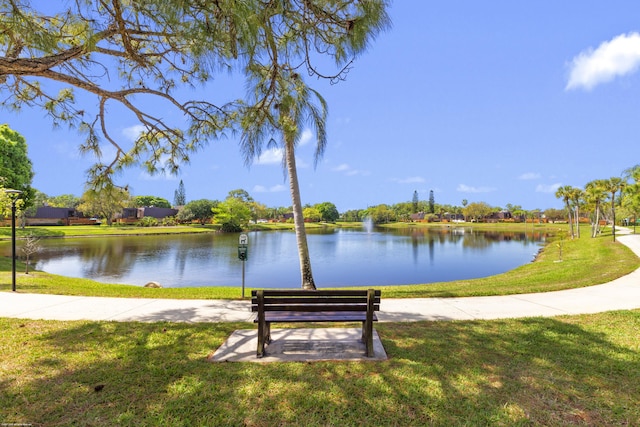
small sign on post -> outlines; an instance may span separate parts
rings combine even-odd
[[[245,262],[248,256],[248,236],[244,233],[239,236],[238,254],[238,258],[242,261],[242,299],[245,295]]]
[[[239,245],[248,245],[248,236],[245,234],[240,234],[239,239]]]

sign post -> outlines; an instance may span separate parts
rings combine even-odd
[[[245,262],[247,258],[248,254],[248,236],[244,233],[239,236],[238,254],[238,258],[242,261],[242,298],[246,297],[245,296]]]

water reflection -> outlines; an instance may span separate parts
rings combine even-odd
[[[372,286],[437,282],[487,276],[507,271],[532,260],[546,236],[542,233],[480,232],[467,227],[444,228],[407,228],[388,231],[355,229],[337,229],[309,230],[308,237],[314,275],[318,286]],[[109,283],[127,283],[141,286],[150,281],[157,281],[166,287],[237,286],[241,284],[241,262],[237,257],[238,234],[197,234],[173,236],[145,236],[42,240],[43,251],[36,256],[36,268],[53,273],[75,277],[84,277]],[[249,255],[246,264],[246,284],[250,287],[299,287],[300,280],[295,233],[287,231],[249,232]],[[0,252],[9,252],[9,245],[1,245]]]

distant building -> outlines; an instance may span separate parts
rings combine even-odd
[[[66,208],[46,206],[41,206],[43,207],[38,207],[34,218],[51,219],[59,219],[64,218],[77,217],[78,213],[75,208]]]
[[[118,222],[136,222],[141,219],[145,217],[152,217],[158,219],[162,219],[167,217],[176,216],[180,210],[171,208],[151,207],[141,207],[139,208],[124,208],[122,211],[118,219],[117,217]]]
[[[171,208],[149,207],[142,207],[142,217],[153,217],[159,219],[174,216],[178,214],[178,210]]]
[[[411,221],[424,221],[425,217],[425,213],[423,212],[420,212],[412,214],[410,216]]]
[[[75,208],[66,208],[46,206],[42,206],[37,208],[35,216],[26,218],[26,225],[90,225],[99,224],[100,222],[93,218],[85,218],[82,212],[77,211]]]

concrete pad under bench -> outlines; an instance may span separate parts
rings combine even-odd
[[[271,329],[272,342],[266,347],[266,355],[260,359],[256,355],[257,337],[258,331],[254,329],[250,330],[236,330],[226,341],[208,360],[212,362],[257,362],[261,363],[280,362],[341,361],[378,361],[387,360],[387,356],[376,330],[373,331],[374,357],[365,357],[365,344],[361,341],[362,333],[361,328],[302,328],[298,329]]]

